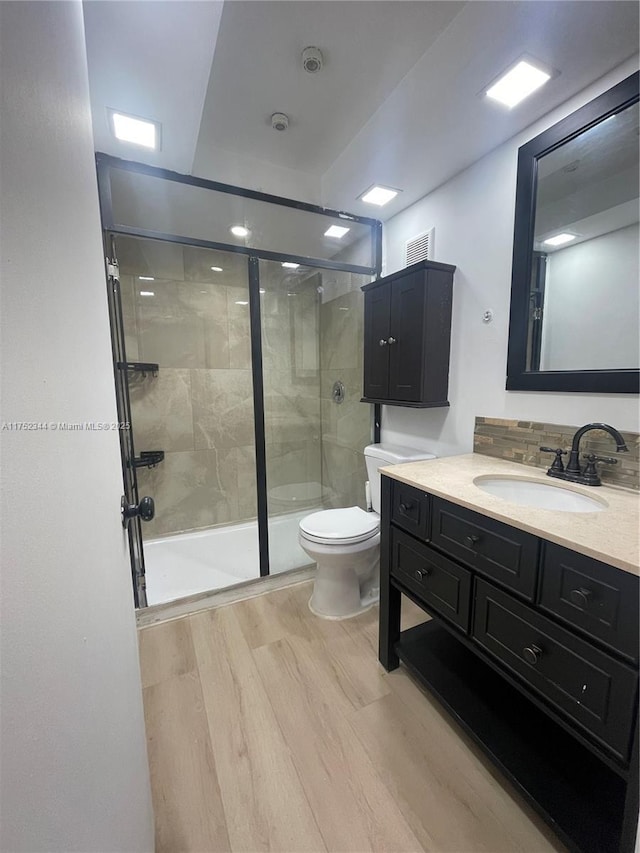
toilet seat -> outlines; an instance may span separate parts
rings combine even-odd
[[[355,506],[347,508],[332,509],[313,513],[302,520],[299,526],[301,536],[312,542],[327,545],[348,545],[363,542],[375,536],[379,531],[379,518],[377,514],[363,511],[360,507]]]

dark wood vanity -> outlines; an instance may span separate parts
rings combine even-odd
[[[632,853],[638,816],[638,576],[579,553],[395,479],[382,476],[380,631],[379,659],[387,670],[395,669],[401,661],[439,701],[572,850],[588,853]],[[424,624],[400,633],[401,596],[406,595],[433,618]]]

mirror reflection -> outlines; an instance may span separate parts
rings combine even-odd
[[[639,368],[640,362],[638,283],[639,279],[638,150],[639,107],[637,103],[603,120],[537,160],[536,202],[527,345],[527,371],[605,370]]]

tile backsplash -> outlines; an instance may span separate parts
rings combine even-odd
[[[553,455],[539,451],[541,446],[569,449],[577,426],[483,417],[476,417],[474,433],[474,452],[544,469],[548,468],[553,460]],[[603,484],[622,486],[640,491],[639,461],[640,457],[640,434],[621,431],[630,453],[616,453],[612,437],[603,431],[591,431],[584,436],[580,445],[582,453],[591,452],[602,456],[615,457],[617,465],[598,464]]]

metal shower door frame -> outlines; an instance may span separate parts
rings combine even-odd
[[[120,235],[246,255],[248,275],[256,469],[257,511],[260,577],[270,575],[265,425],[260,294],[260,261],[292,262],[312,268],[339,271],[380,277],[382,262],[382,225],[380,221],[273,195],[220,183],[98,153],[96,159],[101,216],[106,246],[108,239]],[[109,173],[113,167],[176,182],[287,207],[360,223],[370,227],[375,266],[369,267],[192,238],[182,235],[163,233],[119,224],[114,220]],[[144,551],[140,519],[135,517],[130,534],[130,549],[136,606],[146,607],[144,575]],[[133,463],[133,437],[130,433],[127,446],[121,435],[121,450],[125,488],[129,482],[134,503],[138,503],[137,477]],[[121,394],[123,411],[131,423],[131,415],[127,376],[119,376],[124,386]],[[373,435],[374,441],[380,441],[381,406],[375,405]],[[122,335],[122,353],[125,354],[118,281],[119,324]],[[131,463],[127,463],[127,452],[131,452]],[[118,370],[115,366],[116,384],[118,388]]]

